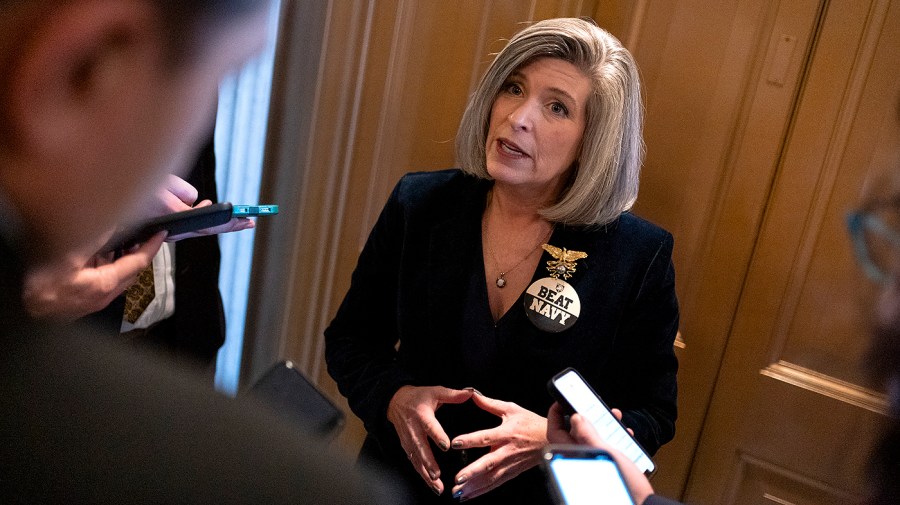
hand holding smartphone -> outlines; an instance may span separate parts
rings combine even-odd
[[[550,445],[543,453],[543,468],[548,477],[548,483],[555,502],[559,505],[593,505],[601,503],[608,505],[635,505],[630,493],[617,465],[609,453],[601,449],[582,446]]]
[[[173,213],[158,217],[148,221],[135,230],[115,235],[102,250],[107,251],[126,250],[136,245],[144,242],[154,235],[162,231],[166,231],[169,237],[214,227],[228,223],[232,218],[251,217],[274,215],[278,213],[278,205],[233,205],[228,202],[222,202]]]
[[[646,452],[634,438],[629,434],[624,426],[612,413],[609,408],[577,371],[571,368],[567,368],[552,378],[549,383],[548,388],[552,396],[570,413],[576,412],[585,417],[594,427],[598,433],[606,442],[632,460],[641,471],[647,474],[653,473],[657,468]]]

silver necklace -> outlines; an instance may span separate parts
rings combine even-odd
[[[554,227],[552,224],[550,229],[545,237],[537,242],[522,259],[517,262],[514,266],[504,271],[500,271],[495,281],[496,286],[501,289],[505,287],[507,283],[505,276],[514,270],[533,254],[542,244],[547,242],[552,234]],[[483,232],[489,253],[495,265],[500,267],[490,242],[488,239],[487,226],[487,218],[485,218],[483,222]]]

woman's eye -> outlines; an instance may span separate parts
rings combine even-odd
[[[550,109],[554,114],[562,116],[568,116],[568,109],[562,104],[558,102],[555,102],[550,105]]]
[[[509,94],[517,96],[521,95],[523,92],[521,88],[518,84],[512,83],[506,85],[506,90]]]

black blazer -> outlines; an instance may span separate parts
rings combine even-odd
[[[547,380],[566,367],[576,367],[609,405],[624,410],[624,422],[633,429],[639,442],[652,454],[673,437],[676,414],[676,359],[672,347],[679,323],[671,256],[673,241],[669,233],[628,213],[622,214],[616,221],[604,227],[557,226],[548,243],[588,253],[588,257],[579,261],[576,275],[568,281],[578,292],[582,306],[581,316],[573,327],[557,334],[540,331],[527,320],[520,300],[494,326],[487,303],[480,223],[490,182],[467,176],[457,169],[405,175],[393,191],[362,252],[347,295],[325,334],[327,368],[385,457],[401,468],[410,466],[386,417],[387,404],[401,385],[439,385],[455,388],[472,386],[488,396],[515,403],[544,416],[552,402],[546,388]],[[534,280],[548,276],[544,263],[552,257],[545,253],[534,275]]]

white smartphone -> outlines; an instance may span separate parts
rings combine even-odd
[[[604,450],[583,446],[551,445],[543,451],[543,467],[548,477],[548,484],[555,503],[559,505],[634,505],[633,501],[617,465],[610,455]]]
[[[657,467],[646,452],[635,439],[628,433],[623,425],[611,412],[609,408],[577,371],[572,368],[567,368],[552,378],[548,386],[551,395],[566,409],[570,412],[577,412],[591,422],[601,437],[608,443],[631,459],[644,473],[649,474],[653,473]]]

